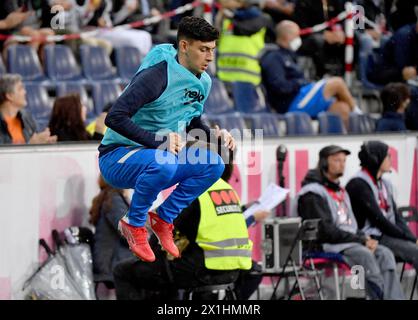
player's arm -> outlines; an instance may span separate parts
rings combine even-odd
[[[167,85],[167,73],[166,62],[162,62],[158,64],[142,71],[133,77],[131,82],[114,104],[105,119],[105,125],[125,137],[133,141],[148,147],[157,148],[167,140],[167,136],[159,137],[155,134],[144,129],[134,123],[131,119],[144,105],[157,99],[164,91]]]

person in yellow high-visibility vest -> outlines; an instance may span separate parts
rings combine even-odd
[[[220,80],[227,82],[248,82],[258,86],[261,82],[261,70],[259,62],[259,55],[265,44],[265,37],[267,29],[272,22],[270,18],[262,13],[260,9],[253,5],[257,1],[247,0],[221,0],[222,9],[219,12],[215,22],[217,26],[221,31],[221,35],[218,43],[217,58],[217,75]]]
[[[252,271],[257,270],[258,265],[251,260],[252,243],[248,236],[247,225],[266,218],[269,212],[259,211],[250,219],[246,221],[242,212],[243,208],[236,192],[227,182],[231,178],[233,167],[232,161],[225,160],[226,165],[222,177],[180,214],[174,222],[177,232],[177,244],[180,248],[181,258],[168,260],[168,269],[165,262],[168,258],[160,251],[156,251],[157,260],[152,263],[144,263],[136,259],[126,260],[117,265],[114,271],[116,294],[118,299],[139,299],[147,297],[145,290],[165,290],[170,277],[174,287],[187,287],[234,282],[238,298],[243,300],[248,299],[257,288],[261,280],[261,273],[255,275]],[[156,241],[150,241],[152,247],[158,247]]]

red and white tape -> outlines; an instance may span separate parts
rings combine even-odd
[[[18,35],[14,35],[0,34],[0,41],[5,40],[11,40],[19,42],[29,42],[33,41],[46,42],[59,42],[64,40],[68,40],[84,38],[93,37],[101,31],[99,30],[105,30],[109,29],[116,30],[121,30],[141,27],[151,25],[174,16],[190,11],[202,4],[201,0],[197,0],[193,2],[177,8],[171,11],[139,21],[134,22],[127,24],[116,26],[112,28],[98,28],[94,30],[79,33],[62,35],[58,35],[39,37],[34,37]]]
[[[348,15],[348,14],[345,10],[338,15],[330,20],[314,26],[313,27],[309,27],[301,30],[300,33],[301,36],[315,33],[320,32],[328,28],[333,26],[338,23],[346,19]]]

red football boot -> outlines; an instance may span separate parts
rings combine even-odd
[[[162,247],[171,255],[177,259],[180,255],[179,251],[173,240],[173,228],[174,228],[173,224],[168,223],[161,219],[157,214],[153,212],[149,212],[150,224],[152,230],[158,239]]]
[[[155,261],[155,256],[149,244],[147,239],[148,235],[146,227],[138,227],[132,226],[122,219],[118,223],[118,228],[120,232],[126,239],[129,245],[131,251],[139,258],[147,262],[151,262]]]

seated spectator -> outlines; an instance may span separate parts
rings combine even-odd
[[[317,82],[310,83],[304,76],[303,72],[297,64],[295,50],[296,52],[302,42],[299,36],[300,29],[296,23],[287,20],[280,23],[276,26],[276,43],[278,46],[262,55],[261,60],[263,83],[266,89],[269,105],[279,113],[283,113],[295,111],[302,111],[308,113],[311,117],[315,117],[322,111],[326,111],[333,112],[341,116],[347,128],[348,126],[349,114],[354,111],[358,112],[355,101],[342,78],[336,77],[321,80]]]
[[[170,285],[175,288],[185,288],[206,285],[226,283],[236,281],[237,296],[241,299],[248,299],[258,286],[261,281],[261,274],[252,274],[248,271],[257,269],[257,264],[251,261],[251,252],[252,244],[248,237],[248,231],[236,191],[226,182],[232,175],[233,163],[223,156],[227,164],[221,178],[178,216],[174,222],[177,231],[176,242],[181,252],[181,258],[167,261],[166,257],[157,246],[155,237],[151,237],[151,245],[157,257],[156,261],[151,263],[145,263],[135,258],[121,262],[114,271],[117,299],[145,299],[144,289],[158,291]],[[260,221],[266,217],[266,212],[259,211],[252,220]],[[237,251],[238,255],[227,255],[230,250]],[[224,246],[217,244],[223,242],[231,242],[231,245]],[[218,210],[222,210],[222,214],[217,214]],[[224,155],[229,151],[222,151]]]
[[[407,85],[400,83],[392,83],[385,86],[380,95],[383,106],[383,113],[382,118],[377,121],[376,131],[380,132],[389,131],[406,131],[405,120],[405,111],[408,106],[410,102],[410,91]]]
[[[418,79],[417,75],[418,57],[418,24],[410,24],[401,28],[396,32],[392,36],[381,49],[381,56],[375,64],[370,70],[367,77],[374,83],[384,85],[393,82],[404,82],[409,85],[411,92],[411,102],[410,106],[406,111],[406,127],[410,130],[418,130]]]
[[[296,205],[293,213],[305,219],[313,219],[320,218],[318,234],[318,240],[325,252],[341,253],[350,266],[359,265],[364,268],[366,292],[371,299],[405,299],[402,291],[396,270],[396,263],[393,254],[387,247],[380,245],[378,241],[366,235],[358,229],[358,225],[350,204],[350,197],[340,185],[340,179],[344,174],[346,158],[351,152],[338,146],[330,145],[321,149],[319,153],[319,160],[317,168],[309,171],[302,183],[302,188],[298,193],[295,201]]]
[[[91,136],[85,127],[87,108],[82,103],[79,94],[70,94],[68,95],[56,98],[53,108],[48,126],[52,133],[57,136],[58,141],[77,141],[96,140],[100,140],[103,138],[104,122],[100,123],[96,123],[95,131],[93,136]]]
[[[342,75],[344,72],[344,65],[345,35],[342,24],[336,24],[326,29],[325,31],[308,34],[302,38],[302,44],[297,54],[311,57],[315,65],[317,79],[321,79],[325,74],[336,75]],[[297,0],[294,15],[295,21],[302,29],[312,27],[330,20],[345,10],[344,7],[345,0]]]
[[[388,21],[390,26],[393,31],[396,31],[406,25],[418,22],[417,21],[417,14],[418,0],[386,0],[385,3],[387,10]]]
[[[125,214],[129,207],[129,194],[128,190],[115,189],[105,182],[102,176],[99,176],[98,182],[100,190],[99,194],[94,197],[90,211],[90,222],[95,228],[93,247],[92,249],[94,282],[102,282],[110,289],[114,288],[113,273],[113,269],[116,264],[121,261],[132,256],[126,241],[120,234],[118,230],[118,222]]]
[[[295,1],[281,0],[266,0],[264,4],[263,11],[266,13],[270,15],[275,24],[279,23],[283,20],[292,20],[293,15],[294,13],[295,5]]]
[[[6,18],[4,28],[8,34],[17,34],[32,37],[32,39],[29,43],[37,52],[39,48],[39,54],[41,61],[43,61],[42,48],[41,44],[45,43],[44,39],[45,37],[54,35],[56,33],[49,27],[42,27],[42,23],[39,18],[47,7],[45,2],[38,2],[26,0],[27,1],[3,1],[0,5],[0,19]],[[4,42],[3,49],[11,44],[17,42],[11,39],[9,39]],[[3,52],[6,59],[6,51]]]
[[[24,143],[35,144],[54,143],[58,140],[56,136],[51,136],[49,128],[39,133],[37,131],[37,125],[31,114],[24,109],[27,103],[26,98],[26,91],[20,75],[14,74],[4,74],[0,76],[0,144],[26,144]]]
[[[395,256],[413,265],[416,271],[418,271],[418,239],[411,231],[403,218],[398,212],[391,182],[383,177],[383,174],[391,171],[391,159],[388,145],[379,141],[368,141],[363,144],[358,155],[360,161],[361,169],[349,182],[346,187],[350,196],[352,207],[360,228],[369,236],[377,240],[383,245],[391,249]]]
[[[372,53],[374,49],[379,48],[384,45],[389,38],[390,38],[390,34],[387,29],[387,22],[385,16],[386,9],[385,8],[384,0],[376,0],[372,1],[366,0],[358,0],[357,3],[364,11],[364,14],[367,19],[375,24],[373,27],[368,24],[364,23],[364,31],[361,27],[356,30],[355,37],[358,38],[358,42],[359,55],[367,57]],[[356,42],[355,45],[356,48]]]
[[[113,48],[128,46],[136,47],[140,51],[142,56],[145,56],[151,48],[152,44],[152,39],[150,33],[144,30],[130,29],[113,29],[114,24],[111,18],[112,3],[105,0],[99,0],[95,1],[90,1],[87,6],[82,7],[83,11],[81,26],[87,30],[93,27],[100,27],[99,31],[93,38],[105,40],[111,43]]]

